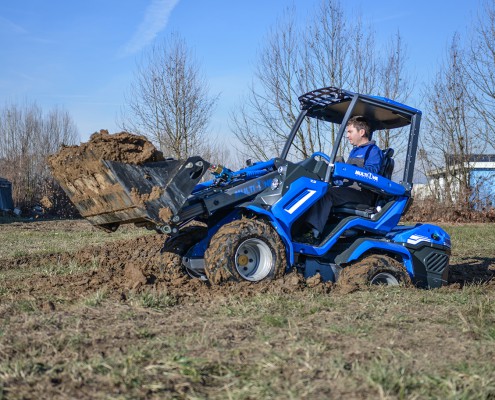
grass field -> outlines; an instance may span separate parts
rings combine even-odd
[[[61,398],[144,399],[160,398],[213,399],[307,398],[394,399],[495,399],[495,287],[492,283],[455,285],[429,291],[410,288],[376,288],[347,294],[325,293],[310,287],[300,291],[280,292],[269,290],[216,291],[209,295],[204,291],[177,294],[175,290],[122,290],[115,295],[115,286],[106,283],[96,289],[74,292],[87,281],[91,282],[103,266],[97,263],[79,264],[66,257],[57,265],[43,265],[39,254],[77,251],[91,244],[124,239],[128,242],[147,231],[128,228],[114,236],[96,232],[89,225],[53,224],[49,226],[40,224],[39,229],[32,229],[28,236],[25,226],[0,225],[0,240],[8,240],[9,246],[0,256],[0,399]],[[453,251],[451,260],[456,269],[495,269],[495,225],[468,224],[443,227],[452,235]],[[25,257],[18,265],[9,261],[1,267],[2,260]]]

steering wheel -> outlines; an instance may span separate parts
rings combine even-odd
[[[310,158],[314,158],[319,156],[320,157],[326,161],[328,165],[330,162],[330,157],[326,154],[322,152],[314,152],[310,157]]]
[[[331,177],[333,173],[333,165],[330,161],[330,157],[326,154],[322,152],[315,152],[309,157],[312,158],[321,157],[327,164],[327,169],[325,175],[324,182],[330,182]]]

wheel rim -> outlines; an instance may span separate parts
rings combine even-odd
[[[378,285],[395,286],[399,285],[399,282],[397,278],[393,275],[389,273],[385,272],[380,272],[382,273],[379,273],[373,277],[370,283],[372,285]]]
[[[270,247],[262,240],[252,238],[254,239],[248,239],[242,243],[238,248],[235,255],[235,267],[240,276],[244,279],[250,281],[259,281],[267,277],[273,269],[274,263],[274,258]]]

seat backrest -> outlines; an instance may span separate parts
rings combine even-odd
[[[394,154],[394,149],[390,148],[389,148],[382,150],[383,156],[383,160],[381,168],[378,174],[388,179],[391,179],[393,172],[395,164],[394,159],[392,158]]]

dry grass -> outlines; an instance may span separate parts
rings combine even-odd
[[[60,398],[115,399],[209,398],[214,399],[328,398],[427,399],[495,399],[495,291],[493,285],[453,286],[431,291],[402,288],[378,288],[344,295],[335,293],[321,294],[309,289],[303,292],[280,294],[255,292],[244,296],[217,296],[213,299],[197,298],[193,292],[179,300],[165,292],[129,292],[125,298],[116,301],[104,287],[75,301],[64,300],[63,288],[54,287],[40,298],[16,297],[16,291],[24,276],[37,273],[40,279],[66,273],[68,277],[91,276],[91,271],[100,267],[74,265],[70,269],[55,265],[38,272],[34,266],[2,271],[0,297],[0,399]],[[453,260],[458,264],[475,256],[488,262],[494,258],[495,229],[482,225],[459,225],[445,228],[451,233],[454,247]],[[76,250],[79,244],[66,244]]]

